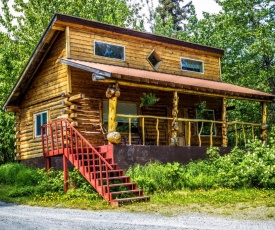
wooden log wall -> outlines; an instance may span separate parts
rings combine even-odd
[[[61,111],[65,106],[61,104],[60,93],[67,90],[67,67],[59,63],[59,58],[65,56],[65,36],[61,33],[53,45],[50,51],[46,56],[42,64],[35,75],[20,105],[20,112],[15,113],[18,118],[16,120],[16,160],[23,160],[42,156],[42,146],[40,137],[34,138],[34,114],[39,113],[46,111],[48,112],[48,121],[55,120],[60,115]]]
[[[62,109],[62,117],[67,118],[74,127],[93,145],[97,146],[98,145],[104,145],[104,138],[103,133],[101,127],[102,121],[101,116],[102,118],[101,111],[101,100],[87,97],[83,94],[79,94],[71,96],[66,97],[66,94],[63,94],[64,101],[62,100],[61,104],[65,104],[66,108]]]
[[[171,117],[173,92],[165,92],[148,90],[123,86],[119,86],[121,93],[118,102],[127,102],[136,103],[138,110],[138,114],[149,115],[162,116],[166,117],[167,116]],[[72,86],[72,90],[74,94],[84,93],[86,98],[87,97],[101,101],[107,100],[105,94],[109,84],[106,84],[92,81],[91,73],[74,68],[71,68]],[[222,103],[221,99],[215,98],[197,96],[195,95],[179,94],[179,110],[182,115],[180,117],[185,114],[184,118],[196,118],[196,107],[201,101],[206,101],[206,108],[215,110],[215,120],[221,120],[221,113]],[[163,121],[159,120],[160,138],[160,144],[169,144],[170,140],[171,122]],[[154,106],[139,108],[140,98],[145,93],[151,92],[155,94],[157,98],[160,98],[159,102]],[[148,135],[154,138],[157,134],[155,120],[153,119],[145,119],[145,125],[147,130],[149,130]],[[197,124],[192,123],[191,128],[191,145],[199,145],[197,134]],[[216,125],[217,136],[213,136],[214,146],[221,146],[221,126]],[[203,146],[209,143],[209,136],[201,136]],[[100,110],[102,114],[102,105],[101,106]]]
[[[91,29],[90,31],[78,30],[70,28],[70,58],[80,60],[97,62],[106,64],[110,64],[146,70],[154,70],[146,59],[154,49],[162,62],[158,69],[159,72],[174,74],[193,77],[220,81],[220,59],[217,55],[210,53],[179,46],[172,45],[148,40],[135,38],[130,36],[113,33],[100,30]],[[125,47],[125,61],[96,56],[94,54],[94,41],[100,41],[119,45]],[[204,74],[186,71],[182,71],[180,67],[180,58],[183,57],[198,60],[204,62]]]
[[[167,117],[167,111],[166,107],[160,106],[162,107],[156,106],[150,106],[148,107],[142,107],[141,111],[143,116],[144,115],[149,115],[154,116]],[[151,140],[149,142],[154,143],[154,139],[155,141],[157,137],[156,124],[156,119],[148,119],[146,118],[144,124],[145,122],[145,130],[147,138]],[[168,121],[166,120],[159,120],[158,128],[159,130],[159,145],[168,145]]]

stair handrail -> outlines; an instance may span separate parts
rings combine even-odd
[[[94,188],[104,196],[107,192],[109,201],[110,199],[109,175],[109,170],[113,170],[113,168],[99,152],[80,134],[78,130],[71,125],[67,119],[64,118],[45,124],[41,126],[42,140],[42,149],[44,157],[48,157],[56,155],[60,155],[64,154],[68,159],[69,153],[73,153],[74,149],[76,150],[77,160],[81,153],[83,157],[84,151],[82,150],[86,149],[88,154],[89,150],[92,150],[92,155],[87,154],[88,166],[88,171],[83,171],[81,172],[84,177],[88,177],[91,182],[92,180],[94,184]],[[97,177],[97,173],[95,169],[95,155],[99,163],[99,178]],[[106,179],[106,185],[107,191],[105,191],[103,183],[103,167],[105,167]],[[78,139],[80,142],[80,147],[81,151],[79,153]],[[84,165],[84,159],[82,156],[82,165]],[[73,138],[75,138],[75,143],[72,142]],[[93,173],[93,180],[91,177],[91,173]],[[79,159],[77,162],[79,169]],[[90,160],[92,160],[92,165],[90,165]],[[94,167],[92,172],[90,167]],[[68,134],[68,128],[71,131]],[[69,135],[70,139],[67,139]],[[66,143],[63,141],[66,140]],[[58,127],[60,128],[58,131]],[[74,132],[74,136],[72,135]],[[65,130],[65,136],[64,132]]]
[[[113,168],[105,159],[105,158],[101,156],[99,152],[89,143],[77,129],[73,127],[67,119],[63,118],[62,118],[49,123],[43,125],[42,128],[42,140],[43,156],[46,157],[45,146],[44,142],[45,140],[45,136],[47,136],[46,134],[48,132],[48,127],[51,125],[55,124],[55,125],[59,122],[65,122],[66,124],[66,128],[70,128],[71,129],[86,143],[88,147],[92,149],[99,158],[105,163],[108,168],[112,170]],[[61,138],[62,140],[62,149],[64,149],[64,138]],[[64,136],[62,132],[61,131],[61,135],[62,137]],[[47,143],[47,150],[48,148],[48,141]],[[45,134],[45,129],[46,131],[46,133]]]

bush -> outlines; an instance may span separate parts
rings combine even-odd
[[[15,188],[9,192],[8,196],[13,197],[40,195],[42,196],[46,194],[53,193],[63,193],[64,185],[64,180],[63,171],[60,171],[51,169],[47,173],[45,169],[39,169],[31,168],[19,163],[9,163],[0,166],[0,184],[12,186]],[[83,194],[85,193],[96,194],[93,188],[78,171],[79,170],[75,169],[69,172],[69,182],[71,189],[75,190],[74,194]],[[69,194],[73,194],[72,192]]]
[[[0,166],[0,184],[13,185],[23,186],[26,185],[28,186],[33,185],[37,185],[38,181],[42,178],[39,174],[36,169],[33,169],[26,166],[22,164],[16,163],[9,163]]]
[[[177,163],[172,163],[162,164],[158,162],[150,163],[144,166],[138,165],[129,168],[126,174],[142,188],[148,193],[153,193],[157,191],[168,191],[186,189],[207,189],[220,187],[229,188],[250,188],[254,187],[267,189],[275,187],[275,145],[270,145],[263,146],[261,141],[257,140],[253,142],[248,143],[244,149],[234,148],[231,153],[222,157],[219,154],[219,148],[214,148],[208,149],[207,153],[209,157],[208,159],[195,162],[191,162],[185,165]],[[10,195],[15,196],[22,194],[40,194],[40,195],[57,192],[63,193],[63,171],[50,170],[47,174],[45,170],[37,169],[33,169],[17,163],[11,163],[0,166],[0,184],[10,185],[22,188]],[[95,191],[76,169],[69,173],[69,185],[80,193],[95,193]]]
[[[178,163],[169,164],[151,163],[144,166],[136,165],[134,167],[130,167],[127,173],[138,185],[148,193],[152,193],[158,191],[166,191],[186,188],[191,189],[207,189],[220,187],[229,188],[250,188],[254,187],[259,188],[275,188],[275,146],[263,146],[262,141],[256,140],[247,144],[246,148],[242,149],[235,147],[228,155],[221,157],[219,154],[219,148],[214,148],[208,149],[207,153],[209,157],[208,159],[195,162],[191,162],[185,165],[181,165]]]

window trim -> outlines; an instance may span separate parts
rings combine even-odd
[[[180,67],[181,71],[185,72],[189,72],[203,74],[205,73],[204,68],[204,61],[196,59],[188,58],[184,57],[180,57]],[[200,62],[202,65],[202,72],[200,72],[189,70],[183,70],[182,67],[182,59],[184,59],[194,61]]]
[[[216,123],[214,123],[213,126],[214,126],[213,129],[214,133],[213,131],[213,136],[215,136],[216,138],[217,134],[217,128]],[[213,120],[215,121],[215,110],[213,109],[205,109],[202,111],[213,111],[213,118],[214,118]],[[200,131],[199,128],[199,123],[201,122],[197,122],[197,133],[198,135]],[[199,136],[204,136],[208,137],[210,136],[210,132],[208,135],[204,134],[202,134]],[[198,113],[196,108],[196,119],[200,119],[202,118],[198,118]],[[211,123],[206,123],[209,124]]]
[[[45,113],[46,113],[47,122],[48,124],[49,118],[49,113],[46,109],[46,111],[43,111],[38,113],[34,113],[33,117],[34,115],[34,138],[40,137],[43,135],[41,134],[37,134],[37,115],[41,115]],[[42,125],[43,120],[41,123]]]
[[[94,40],[94,55],[98,57],[107,58],[118,60],[123,61],[127,60],[126,59],[126,54],[125,50],[126,50],[125,46],[116,44],[114,43],[107,42],[103,42],[98,40]],[[123,49],[123,59],[108,57],[98,55],[95,53],[96,49],[95,50],[96,42],[98,42],[111,45],[116,46],[122,47]]]

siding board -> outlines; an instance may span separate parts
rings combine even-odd
[[[180,47],[173,45],[169,46],[166,44],[156,43],[134,38],[129,39],[127,36],[119,36],[114,33],[101,32],[99,35],[94,31],[83,31],[72,29],[70,31],[70,40],[71,58],[87,61],[91,61],[108,64],[116,65],[133,68],[149,70],[153,70],[146,58],[151,52],[154,49],[160,57],[162,63],[157,71],[160,72],[174,74],[213,80],[220,80],[220,74],[219,57],[206,52],[194,50],[188,48]],[[97,40],[115,44],[125,46],[125,52],[126,60],[124,61],[95,56],[94,53],[94,40]],[[203,61],[205,70],[204,74],[185,71],[181,71],[180,66],[180,57],[184,57]]]

